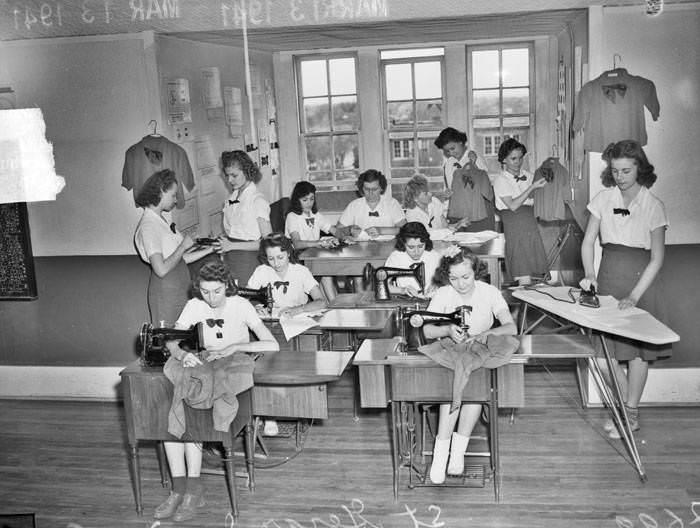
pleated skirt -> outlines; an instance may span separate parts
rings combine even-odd
[[[543,241],[534,214],[533,206],[521,206],[515,212],[508,209],[498,210],[502,222],[505,240],[505,257],[506,271],[511,278],[526,276],[543,276],[547,270],[546,256]]]

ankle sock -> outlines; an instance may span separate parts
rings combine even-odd
[[[187,493],[197,496],[201,496],[203,491],[202,483],[201,479],[198,475],[197,477],[187,477],[186,490]]]
[[[186,490],[186,486],[187,478],[183,476],[181,477],[172,477],[172,492],[182,494],[184,494]]]

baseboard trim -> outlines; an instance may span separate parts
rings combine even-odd
[[[0,398],[11,399],[48,399],[71,400],[96,400],[113,401],[122,398],[119,390],[120,378],[119,374],[125,367],[85,367],[41,366],[0,366]]]
[[[640,405],[700,405],[700,368],[650,368],[647,381],[641,400]],[[599,407],[603,404],[592,376],[586,372],[588,395],[588,407]]]

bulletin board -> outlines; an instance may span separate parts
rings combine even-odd
[[[32,300],[38,297],[34,264],[26,203],[8,203],[0,205],[0,300]]]

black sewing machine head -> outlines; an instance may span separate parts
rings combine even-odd
[[[580,305],[595,308],[600,308],[600,302],[597,295],[595,290],[595,286],[591,285],[589,290],[582,289],[578,301]]]
[[[143,363],[147,366],[163,366],[170,356],[170,353],[166,345],[167,341],[179,341],[180,348],[198,354],[204,347],[202,328],[202,324],[199,323],[187,330],[159,327],[155,327],[149,323],[144,323],[139,336],[141,348],[141,356]]]
[[[419,262],[411,265],[408,269],[389,267],[380,267],[375,269],[369,262],[364,268],[363,277],[365,285],[371,283],[374,291],[375,299],[379,301],[391,300],[391,296],[389,290],[389,281],[395,281],[399,277],[414,277],[419,284],[421,293],[425,287],[425,267],[423,262]]]
[[[238,295],[247,299],[252,303],[258,302],[264,305],[269,315],[271,316],[273,307],[272,284],[267,284],[269,285],[256,289],[237,287],[237,293]]]
[[[433,312],[417,309],[407,309],[403,307],[397,307],[396,317],[402,343],[401,344],[402,352],[405,353],[408,343],[408,337],[409,333],[407,325],[415,329],[420,329],[423,325],[428,324],[438,325],[453,324],[459,326],[465,333],[468,333],[470,315],[472,310],[471,306],[464,305],[457,308],[454,312],[446,313]],[[419,332],[419,342],[423,342],[422,332]]]

